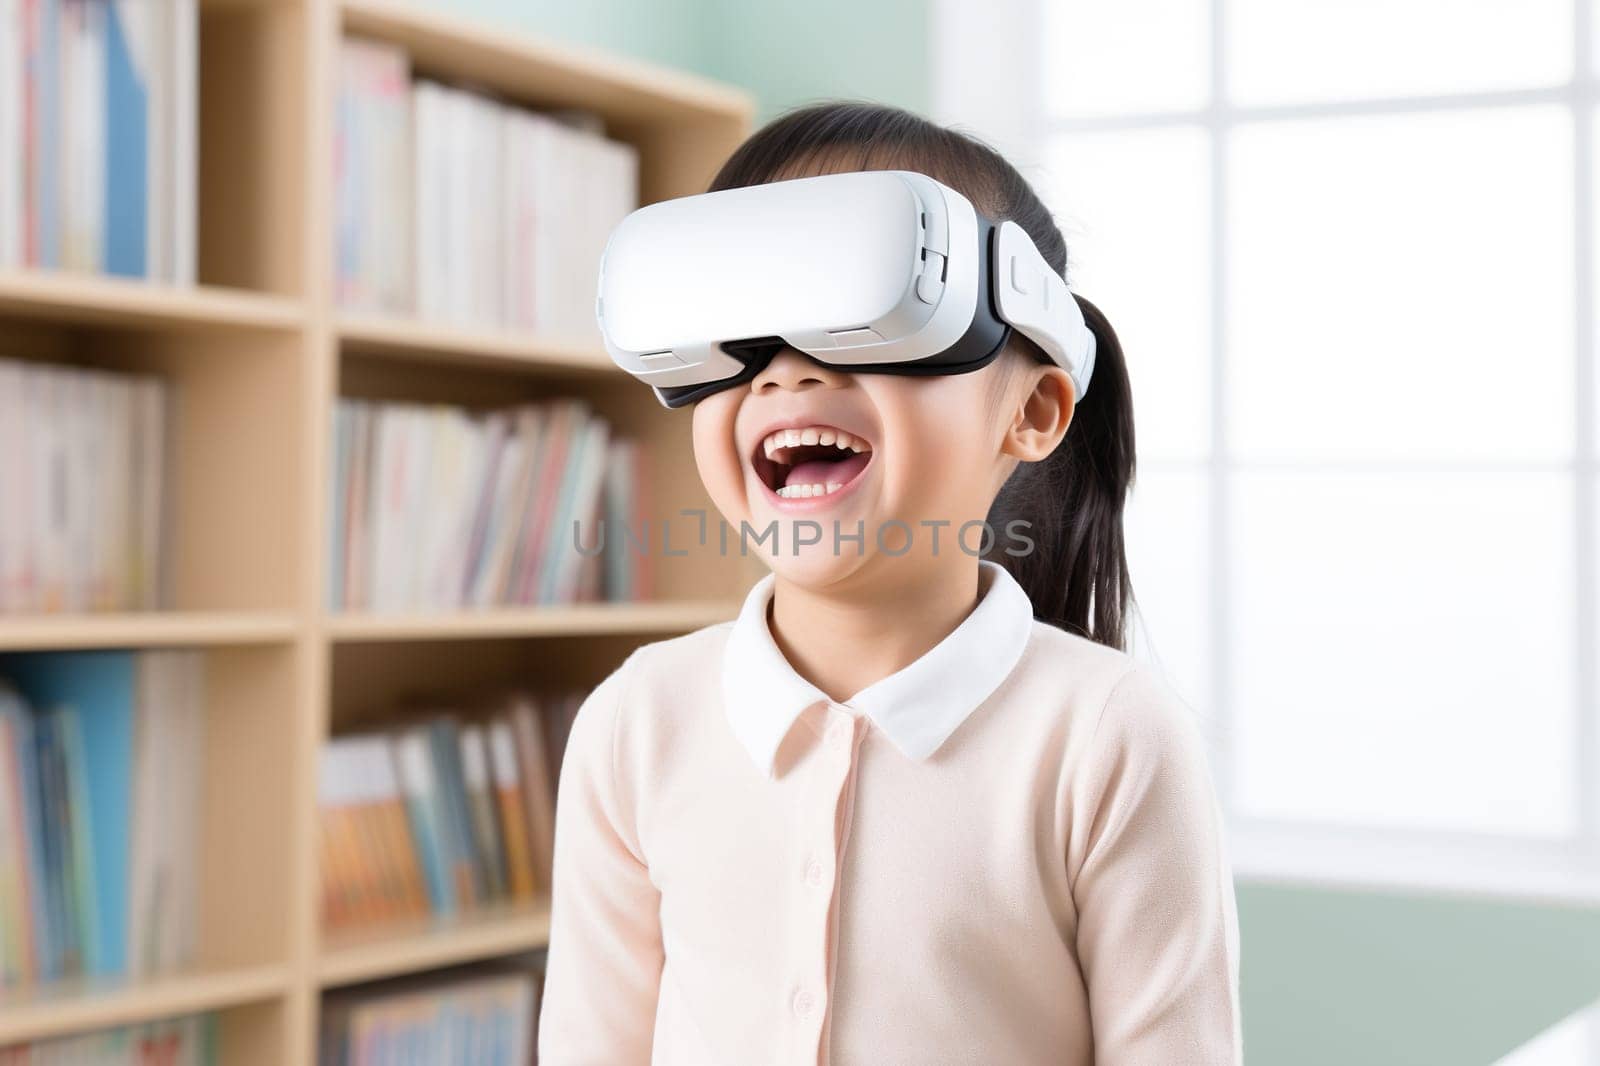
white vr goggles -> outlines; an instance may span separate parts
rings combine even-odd
[[[613,230],[601,259],[596,315],[612,361],[653,388],[664,406],[675,408],[752,379],[785,344],[843,370],[921,375],[971,372],[994,360],[1015,328],[1069,372],[1080,400],[1092,375],[1097,341],[1074,297],[1022,228],[1011,220],[993,224],[963,194],[917,171],[884,170],[826,174],[688,196],[648,205],[631,213]]]

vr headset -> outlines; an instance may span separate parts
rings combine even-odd
[[[616,364],[653,388],[663,405],[675,409],[754,378],[785,344],[840,370],[916,375],[955,374],[978,370],[996,357],[1017,329],[1070,374],[1078,400],[1089,386],[1097,343],[1073,294],[1015,221],[991,222],[959,192],[918,171],[884,170],[827,174],[694,195],[651,204],[628,214],[612,232],[602,256],[596,314],[608,353]]]

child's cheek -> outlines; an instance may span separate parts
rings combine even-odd
[[[694,405],[692,430],[694,457],[701,480],[712,501],[724,518],[736,526],[741,519],[748,516],[749,506],[745,491],[745,470],[734,436],[739,389],[730,389],[707,397]]]
[[[908,394],[899,410],[897,439],[891,449],[896,483],[905,488],[907,509],[932,520],[962,521],[969,515],[970,501],[983,486],[975,484],[977,468],[981,467],[983,395],[972,388],[977,375],[934,376],[906,382]]]

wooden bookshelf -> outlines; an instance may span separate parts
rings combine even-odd
[[[545,946],[549,932],[549,908],[544,905],[524,908],[497,908],[448,922],[432,921],[366,931],[353,935],[328,939],[320,958],[318,972],[322,987],[333,987],[467,962],[512,955]]]
[[[346,352],[371,354],[398,359],[418,359],[432,364],[454,363],[535,371],[542,369],[565,375],[581,371],[597,374],[612,374],[616,368],[604,351],[597,348],[511,332],[469,328],[372,316],[342,315],[338,327],[342,347]]]
[[[75,273],[0,271],[0,314],[46,321],[113,326],[154,331],[212,333],[235,329],[263,331],[300,331],[305,325],[304,307],[297,301],[267,294],[208,286],[185,288],[134,280],[98,277]]]
[[[0,650],[185,647],[202,648],[208,681],[199,928],[202,956],[184,973],[140,980],[57,982],[0,996],[0,1045],[206,1010],[219,1012],[225,1063],[312,1066],[323,989],[539,949],[549,936],[548,902],[327,938],[320,927],[316,784],[318,756],[329,734],[359,724],[410,684],[462,686],[511,680],[591,685],[639,643],[733,618],[759,564],[704,551],[661,564],[652,602],[389,615],[330,611],[326,606],[333,414],[339,396],[480,404],[577,394],[652,455],[652,524],[698,507],[715,516],[693,466],[689,413],[670,411],[611,365],[598,345],[450,324],[345,313],[333,301],[333,111],[339,39],[345,33],[404,46],[418,75],[456,82],[535,109],[582,108],[602,115],[607,135],[637,146],[644,203],[699,192],[752,126],[754,101],[745,93],[707,79],[387,0],[201,0],[198,157],[198,285],[183,287],[57,272],[0,271],[1,356],[160,374],[174,385],[170,594],[164,611],[61,615],[0,615]]]
[[[111,612],[86,615],[0,615],[0,651],[136,647],[141,648],[240,645],[286,642],[296,638],[301,619],[292,612],[280,611],[167,611],[163,612]]]
[[[198,971],[154,979],[140,984],[95,982],[87,980],[64,981],[34,993],[5,999],[0,1015],[0,1046],[62,1035],[105,1026],[137,1023],[196,1012],[227,1009],[282,1000],[291,985],[291,973],[287,966],[273,965],[228,970]]]
[[[684,632],[734,618],[739,605],[736,601],[707,600],[578,605],[543,608],[503,608],[430,615],[371,615],[349,614],[331,616],[327,630],[332,640],[349,643],[395,641],[452,640],[467,638],[650,634],[654,635]]]

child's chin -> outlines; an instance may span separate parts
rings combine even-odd
[[[792,552],[792,545],[784,545],[785,550],[776,556],[766,555],[764,560],[771,570],[787,582],[811,588],[822,588],[843,579],[862,567],[867,560],[867,554],[857,555],[853,547],[847,544],[837,554],[831,544],[821,543],[798,548],[798,553]]]

